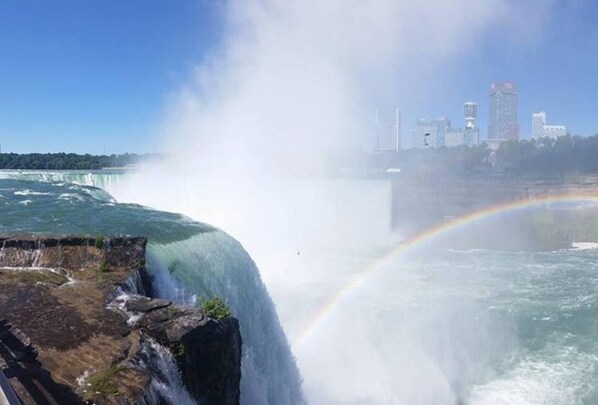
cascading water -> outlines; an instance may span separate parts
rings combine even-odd
[[[267,275],[282,320],[291,338],[304,379],[306,398],[313,404],[385,403],[456,404],[549,404],[562,405],[595,403],[598,396],[593,379],[598,365],[598,338],[595,327],[598,281],[596,277],[597,250],[570,250],[540,253],[486,251],[448,251],[433,249],[387,261],[360,289],[346,290],[364,269],[372,268],[383,249],[350,254],[332,250],[326,256],[309,249],[294,251],[269,249],[275,260],[267,262],[275,273]],[[197,296],[221,294],[239,318],[244,340],[242,394],[244,403],[301,403],[299,376],[269,297],[251,259],[235,240],[213,227],[192,221],[182,216],[114,202],[95,189],[65,184],[10,180],[0,180],[0,230],[4,233],[28,232],[105,234],[124,233],[149,236],[147,268],[154,278],[157,295],[193,305]],[[345,296],[327,304],[340,290]],[[347,193],[332,201],[352,198]],[[384,191],[376,196],[386,204]],[[376,187],[367,189],[370,200]],[[248,228],[247,235],[261,228]],[[20,204],[24,198],[32,201],[26,205]],[[72,198],[59,198],[64,194],[73,194]]]
[[[0,232],[4,234],[27,233],[50,234],[84,234],[93,235],[116,234],[142,235],[148,238],[148,268],[156,280],[156,289],[160,296],[175,297],[190,304],[194,304],[190,297],[195,295],[220,296],[227,302],[240,322],[243,341],[242,400],[243,404],[260,404],[264,403],[289,404],[302,403],[301,383],[298,371],[272,303],[254,264],[240,244],[224,233],[210,226],[194,222],[180,215],[165,213],[134,205],[114,203],[112,198],[102,190],[73,184],[6,179],[0,181]],[[166,367],[167,360],[158,351],[159,367]],[[135,289],[138,283],[131,279],[131,286],[123,288]],[[25,198],[31,201],[26,205],[20,203]]]
[[[140,340],[140,357],[137,361],[137,365],[149,372],[151,379],[150,386],[138,402],[142,405],[157,405],[165,403],[173,404],[191,405],[195,403],[187,390],[182,383],[181,376],[171,352],[167,348],[150,338]],[[131,327],[140,319],[141,315],[127,311],[125,303],[130,299],[131,294],[145,295],[144,287],[138,270],[107,296],[107,308],[120,311],[128,316],[127,322]]]
[[[280,345],[271,346],[271,342],[286,341],[282,329],[274,327],[279,321],[270,297],[265,294],[255,294],[266,290],[251,259],[238,243],[220,231],[214,231],[171,244],[151,245],[149,251],[148,271],[158,280],[154,283],[158,297],[182,301],[194,306],[195,297],[216,295],[226,297],[227,303],[240,322],[241,332],[245,343],[242,364],[242,398],[244,403],[255,404],[273,403],[290,404],[300,402],[302,397],[299,384],[299,374],[289,350],[286,346]],[[163,280],[166,273],[176,281]]]
[[[58,183],[69,183],[94,187],[104,190],[109,193],[112,193],[118,189],[121,182],[126,171],[125,169],[114,169],[110,170],[104,170],[82,171],[73,170],[67,171],[50,171],[28,170],[0,170],[0,179],[14,179]]]
[[[149,371],[152,379],[149,390],[144,394],[144,398],[139,402],[143,405],[156,405],[160,404],[164,401],[169,404],[178,405],[193,405],[195,402],[184,387],[180,377],[179,372],[172,355],[169,350],[150,339],[150,340],[141,342],[141,351],[140,365]]]

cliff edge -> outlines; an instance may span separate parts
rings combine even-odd
[[[168,301],[143,296],[141,281],[145,271],[145,251],[147,239],[137,237],[11,237],[0,239],[0,362],[4,375],[21,402],[25,404],[48,403],[88,403],[105,404],[138,403],[174,403],[181,400],[177,395],[205,404],[237,404],[239,400],[241,341],[237,319],[214,320],[208,317],[198,308],[183,307]],[[187,390],[181,395],[181,381]]]

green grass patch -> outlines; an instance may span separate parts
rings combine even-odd
[[[223,300],[219,296],[215,296],[208,299],[202,297],[198,300],[197,304],[203,311],[205,315],[213,319],[220,320],[227,318],[232,316],[231,312],[229,308]]]
[[[98,249],[103,249],[104,245],[104,241],[103,238],[98,236],[98,237],[95,238],[94,242],[94,246]]]
[[[186,352],[185,347],[182,343],[178,342],[170,345],[170,350],[173,356],[177,363],[179,363],[179,364],[184,360]]]
[[[92,395],[98,393],[101,395],[117,395],[120,393],[117,387],[118,379],[118,374],[125,369],[122,367],[111,367],[111,368],[97,373],[91,376],[87,381],[88,387],[87,389]]]
[[[100,263],[98,267],[98,271],[100,274],[107,273],[109,270],[109,266],[107,262],[104,261]]]

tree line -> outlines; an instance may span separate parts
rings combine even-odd
[[[587,137],[567,135],[556,139],[546,138],[503,142],[497,150],[490,149],[486,143],[471,147],[464,146],[414,149],[403,150],[397,153],[389,153],[373,154],[368,165],[375,170],[385,170],[392,167],[399,168],[404,172],[425,172],[429,174],[481,174],[498,173],[508,175],[528,175],[532,176],[586,174],[598,174],[598,135]]]
[[[566,135],[555,139],[547,138],[542,138],[538,140],[524,140],[517,142],[505,142],[496,152],[494,166],[508,173],[517,174],[572,174],[576,173],[583,174],[591,174],[598,173],[598,135],[586,137]]]
[[[27,154],[5,153],[0,153],[0,169],[50,170],[97,170],[110,167],[123,167],[136,164],[149,156],[131,153],[106,155],[98,155],[66,153],[33,153]]]

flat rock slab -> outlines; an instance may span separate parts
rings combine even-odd
[[[161,299],[153,299],[148,297],[140,296],[130,296],[130,298],[126,301],[125,305],[125,309],[128,311],[144,313],[150,312],[159,309],[168,307],[172,305],[172,301],[169,301]]]

